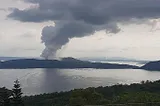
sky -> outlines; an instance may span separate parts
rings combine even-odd
[[[58,57],[74,57],[78,58],[85,57],[105,57],[107,58],[118,57],[141,60],[156,60],[160,59],[160,18],[160,12],[159,0],[140,0],[142,1],[134,0],[99,0],[98,4],[96,0],[40,0],[1,0],[0,7],[0,56],[19,57],[38,57],[42,56],[45,58],[51,57],[56,55]]]

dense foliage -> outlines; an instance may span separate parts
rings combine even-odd
[[[9,90],[4,87],[2,88],[0,88],[0,106],[24,106],[22,98],[22,94],[20,85],[19,80],[15,80],[17,81],[14,81],[14,85],[12,90]]]
[[[11,102],[10,99],[10,98],[12,94],[12,92],[4,87],[2,88],[0,88],[0,106],[10,106],[11,103],[9,102]]]
[[[101,87],[95,88],[91,87],[86,89],[76,89],[71,91],[65,92],[54,93],[37,95],[33,96],[29,96],[21,97],[21,90],[20,85],[18,81],[15,81],[14,88],[13,90],[9,90],[5,88],[0,88],[0,106],[15,106],[15,100],[18,105],[19,103],[19,106],[25,105],[26,106],[75,106],[94,105],[108,105],[113,106],[115,103],[115,105],[119,105],[126,106],[124,105],[131,106],[160,106],[160,80],[158,81],[153,82],[147,81],[143,81],[139,84],[123,85],[120,84],[112,86]]]
[[[145,105],[152,106],[160,106],[160,80],[155,82],[145,81],[147,82],[142,81],[141,84],[121,85],[121,84],[108,87],[89,88],[85,89],[77,89],[67,92],[54,93],[50,94],[45,94],[27,97],[25,97],[23,98],[25,105],[26,106],[67,106],[65,105],[71,106],[75,106],[92,105],[96,105],[123,104],[127,104],[131,106],[136,106],[140,105],[141,106]]]

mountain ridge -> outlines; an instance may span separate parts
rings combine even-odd
[[[147,70],[154,71],[158,71],[159,70],[160,72],[160,60],[158,61],[153,61],[149,62],[140,68]]]
[[[19,59],[11,60],[0,62],[0,68],[3,69],[15,69],[32,68],[92,68],[109,69],[126,69],[130,68],[132,69],[138,68],[140,67],[131,65],[123,64],[116,64],[106,63],[94,62],[84,61],[73,58],[67,57],[69,58],[63,58],[59,60],[51,60],[35,59]]]
[[[37,59],[31,58],[25,59],[17,59],[2,61],[0,63],[0,69],[19,69],[36,68],[58,68],[62,69],[67,68],[73,69],[74,68],[89,68],[106,69],[142,69],[152,71],[160,71],[160,61],[153,61],[149,62],[144,65],[140,67],[140,66],[126,64],[108,63],[95,62],[85,61],[77,59],[70,57],[66,57],[68,58],[64,58],[52,60]]]

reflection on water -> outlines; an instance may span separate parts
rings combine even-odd
[[[46,93],[58,91],[63,91],[70,90],[76,88],[81,88],[103,86],[111,85],[119,83],[126,83],[128,84],[142,81],[143,80],[158,80],[160,77],[160,72],[157,71],[151,72],[143,70],[131,69],[82,69],[14,69],[12,70],[0,70],[0,86],[6,86],[6,87],[11,89],[13,84],[13,81],[17,79],[18,78],[21,82],[24,94],[31,95],[43,93]]]

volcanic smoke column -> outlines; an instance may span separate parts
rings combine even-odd
[[[42,31],[42,35],[41,40],[42,38],[42,43],[46,44],[45,45],[45,48],[42,54],[40,55],[46,59],[52,59],[56,57],[56,52],[58,49],[62,49],[60,48],[67,43],[68,43],[70,38],[78,37],[82,37],[93,34],[95,31],[94,27],[91,25],[80,22],[73,21],[71,22],[67,21],[69,22],[57,22],[56,21],[55,26],[48,26],[44,27]]]

